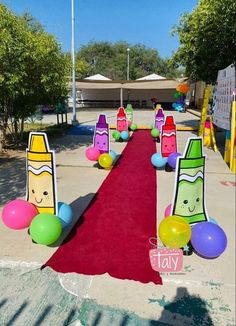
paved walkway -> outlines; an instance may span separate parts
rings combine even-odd
[[[48,268],[40,270],[41,264],[47,260],[57,248],[33,244],[25,230],[15,231],[7,229],[0,221],[0,325],[115,325],[225,325],[230,326],[235,325],[235,184],[235,175],[231,174],[220,153],[215,153],[209,149],[205,149],[206,159],[206,205],[209,215],[215,218],[228,236],[228,247],[224,254],[213,260],[202,259],[195,255],[184,257],[184,266],[181,273],[162,274],[164,286],[114,279],[107,275],[97,276],[87,276],[75,274],[59,274]],[[56,150],[58,193],[59,200],[72,204],[77,219],[90,201],[109,172],[95,168],[91,162],[86,159],[84,154],[86,147],[92,144],[92,135],[68,135],[51,143],[50,147]],[[15,157],[0,159],[0,178],[1,196],[0,203],[1,207],[9,200],[25,196],[25,153],[18,152]],[[158,221],[162,219],[165,207],[172,201],[174,174],[163,171],[157,171],[158,190],[157,195],[157,205]],[[179,126],[196,125],[198,118],[191,113],[166,112],[174,115]],[[153,121],[153,111],[143,111],[136,109],[134,123],[150,125]],[[78,120],[85,125],[94,125],[100,111],[79,112]],[[186,131],[178,133],[178,151],[183,152],[187,139],[193,133]],[[111,138],[111,148],[119,155],[126,144],[114,142]],[[108,121],[113,125],[116,120],[116,110],[106,110]],[[47,115],[44,120],[54,122],[55,117]]]

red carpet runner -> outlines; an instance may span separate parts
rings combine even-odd
[[[155,152],[156,148],[149,131],[139,131],[134,133],[124,150],[117,164],[111,171],[97,192],[96,196],[73,229],[75,234],[65,241],[45,265],[51,267],[56,271],[65,273],[72,272],[89,275],[97,275],[107,273],[116,278],[139,281],[144,283],[153,282],[157,284],[163,284],[159,274],[152,270],[149,259],[149,238],[156,236],[156,173],[150,162],[151,155]]]

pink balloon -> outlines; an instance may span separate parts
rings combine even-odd
[[[169,204],[166,208],[164,214],[165,217],[167,217],[171,215],[172,205],[173,204]]]
[[[90,147],[88,148],[87,148],[85,153],[87,158],[92,161],[97,161],[100,155],[100,151],[94,147]]]
[[[2,219],[4,224],[8,227],[12,229],[18,230],[23,229],[29,227],[32,220],[38,213],[38,211],[36,207],[31,203],[27,201],[19,199],[17,199],[7,203],[3,208],[2,215]]]

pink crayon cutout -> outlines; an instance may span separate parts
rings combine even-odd
[[[162,108],[161,108],[156,112],[155,117],[155,128],[156,128],[160,131],[161,131],[161,127],[164,123],[164,119],[165,119],[164,113]]]
[[[94,146],[101,154],[110,152],[109,151],[109,126],[107,122],[106,121],[106,115],[104,114],[100,114],[95,128],[93,144]]]
[[[123,107],[121,107],[118,109],[117,118],[117,131],[121,132],[124,131],[128,131],[128,126],[125,110]]]
[[[162,157],[168,157],[170,154],[178,152],[177,151],[176,131],[176,126],[174,122],[173,116],[166,116],[165,122],[162,126],[161,137],[161,151]]]

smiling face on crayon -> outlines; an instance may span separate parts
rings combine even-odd
[[[127,123],[126,119],[122,120],[118,120],[117,123],[117,130],[120,131],[127,131]]]
[[[163,157],[168,156],[172,153],[178,152],[177,151],[176,144],[176,137],[177,136],[173,135],[169,137],[165,136],[162,137],[162,145],[161,147],[162,151],[162,155]]]
[[[100,151],[107,152],[109,151],[108,144],[108,138],[107,134],[98,135],[98,133],[95,137],[94,143],[94,147]]]
[[[194,182],[193,183],[186,181],[181,181],[179,185],[178,197],[177,198],[175,214],[177,215],[184,216],[188,217],[193,215],[202,213],[203,211],[203,181],[200,177]]]
[[[47,172],[44,172],[39,175],[36,175],[29,171],[28,184],[28,188],[29,186],[28,192],[29,196],[28,201],[34,204],[35,206],[40,207],[53,207],[54,205],[54,198],[53,193],[54,195],[53,182],[53,178],[51,174]]]

